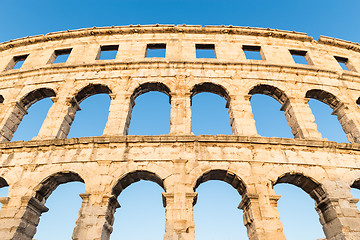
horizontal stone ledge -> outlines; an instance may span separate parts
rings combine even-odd
[[[180,69],[192,70],[203,69],[207,67],[212,70],[237,70],[235,69],[242,70],[248,68],[250,72],[259,72],[263,71],[267,72],[292,73],[297,75],[312,76],[321,76],[332,77],[344,80],[348,80],[352,81],[356,80],[360,80],[360,73],[352,71],[332,70],[313,65],[281,65],[268,62],[256,62],[240,61],[236,62],[232,61],[220,61],[216,59],[195,61],[171,61],[163,59],[163,60],[126,61],[112,60],[104,62],[98,62],[83,64],[52,64],[41,66],[37,68],[25,70],[19,69],[14,69],[6,71],[0,73],[0,81],[2,77],[4,77],[21,75],[22,77],[31,76],[37,76],[62,73],[80,72],[82,71],[87,72],[92,70],[97,71],[130,70],[142,69],[147,66],[150,69],[167,69],[169,68],[182,70]],[[232,76],[223,76],[227,78]],[[193,65],[190,68],[189,65]]]
[[[46,139],[42,140],[20,141],[0,143],[0,149],[32,148],[48,146],[84,145],[88,145],[119,144],[132,144],[141,143],[145,144],[161,143],[161,144],[168,143],[191,143],[195,144],[210,143],[222,145],[237,143],[239,144],[262,145],[275,145],[291,147],[292,146],[337,149],[345,150],[360,151],[360,144],[356,143],[351,144],[347,143],[339,143],[331,141],[321,140],[314,140],[294,139],[286,138],[245,136],[223,135],[201,135],[197,136],[193,135],[156,135],[152,136],[134,135],[129,135],[127,136],[109,136],[87,137],[64,139]]]

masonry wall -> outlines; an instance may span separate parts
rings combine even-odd
[[[360,239],[360,214],[350,192],[350,187],[360,188],[359,152],[360,146],[360,110],[357,104],[360,93],[360,50],[359,44],[323,37],[316,41],[305,34],[275,30],[233,27],[165,26],[132,26],[81,30],[56,33],[16,40],[0,44],[0,94],[2,98],[0,124],[0,186],[9,185],[9,196],[0,199],[3,204],[0,214],[0,235],[4,239],[32,239],[42,212],[47,211],[46,200],[58,185],[73,181],[85,182],[86,192],[81,195],[83,202],[72,239],[108,239],[112,230],[114,212],[119,205],[116,198],[130,184],[142,179],[156,182],[164,189],[163,198],[166,215],[165,240],[194,240],[194,226],[192,208],[196,201],[196,187],[208,180],[222,180],[232,185],[243,196],[239,207],[244,210],[244,222],[247,228],[249,239],[285,239],[276,205],[279,196],[274,194],[273,185],[285,182],[299,186],[313,198],[327,239]],[[127,136],[134,98],[148,91],[165,92],[171,98],[171,128],[169,135],[155,136]],[[225,136],[194,136],[191,132],[191,97],[203,91],[216,93],[227,100],[233,135]],[[108,120],[102,137],[66,139],[80,102],[97,93],[108,93],[111,99]],[[295,139],[265,138],[258,136],[251,110],[250,99],[253,94],[265,94],[279,100]],[[319,100],[331,106],[351,144],[329,142],[319,133],[307,101],[311,98]],[[10,142],[13,134],[32,103],[49,96],[54,103],[50,109],[38,135],[31,142]],[[196,44],[214,44],[216,59],[196,59]],[[159,43],[166,44],[166,58],[146,58],[146,45]],[[101,46],[118,45],[118,51],[115,60],[98,60]],[[245,58],[244,46],[260,47],[262,60],[249,60]],[[66,63],[53,64],[55,53],[67,49],[72,50]],[[309,64],[296,64],[291,55],[294,50],[303,54]],[[27,55],[26,59],[21,69],[11,69],[18,58]],[[345,60],[348,70],[342,70],[338,58]]]

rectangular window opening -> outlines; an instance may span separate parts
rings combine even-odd
[[[215,44],[196,44],[196,58],[211,58],[215,59],[216,58],[215,49]]]
[[[106,46],[101,46],[100,51],[100,52],[99,60],[111,60],[116,59],[116,57],[118,50],[119,46],[117,45],[104,45]]]
[[[161,58],[165,58],[166,56],[166,44],[162,43],[156,43],[154,44],[147,44],[146,53],[146,58],[154,58],[156,57]]]
[[[12,65],[14,65],[9,68],[11,69],[20,69],[28,56],[29,55],[20,55],[22,56],[17,56],[13,57],[13,61]]]
[[[335,56],[334,57],[337,61],[343,70],[348,71],[350,71],[351,67],[350,67],[348,58]]]
[[[246,59],[251,60],[263,60],[263,59],[261,55],[261,47],[259,46],[245,46],[244,44],[243,48],[244,54],[245,52]]]
[[[72,49],[63,49],[59,50],[55,50],[54,55],[55,53],[55,59],[53,63],[65,63],[67,60],[70,54]]]
[[[306,58],[307,54],[307,51],[297,50],[290,50],[290,52],[294,61],[296,62],[294,63],[300,64],[309,65],[309,64]]]

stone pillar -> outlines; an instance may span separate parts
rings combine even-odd
[[[164,206],[166,209],[166,216],[165,233],[164,240],[195,240],[195,226],[193,218],[193,205],[197,195],[197,193],[191,192],[189,193],[163,193]]]
[[[360,121],[357,117],[357,114],[356,114],[358,110],[356,105],[353,106],[350,104],[339,103],[333,110],[332,115],[336,115],[350,143],[359,143],[360,141]]]
[[[111,99],[111,103],[110,103],[108,120],[103,133],[104,136],[110,136],[127,135],[128,133],[131,117],[131,113],[132,109],[135,104],[133,100],[131,100],[131,95],[123,93],[116,94],[118,95],[113,94],[109,94]]]
[[[166,179],[166,186],[167,192],[163,194],[163,201],[165,209],[166,217],[165,231],[164,240],[195,240],[195,226],[193,218],[193,205],[196,200],[197,193],[194,193],[190,185],[192,184],[187,184],[186,169],[186,164],[187,160],[179,159],[173,162],[174,173],[171,179]]]
[[[267,240],[271,239],[278,240],[286,240],[283,230],[282,224],[280,220],[280,215],[277,209],[277,202],[280,196],[267,193],[266,194],[260,193],[262,194],[245,194],[239,206],[244,212],[243,216],[245,227],[246,225],[249,240]]]
[[[256,129],[255,122],[252,112],[250,101],[251,95],[240,96],[232,95],[230,98],[230,104],[228,112],[229,112],[230,122],[232,129],[234,135],[249,136],[258,136]]]
[[[318,202],[316,204],[316,209],[320,216],[320,221],[323,226],[323,229],[326,236],[327,240],[351,240],[360,239],[360,213],[357,208],[356,204],[359,200],[353,198],[350,192],[350,187],[343,183],[338,181],[332,181],[331,188],[327,187],[327,196]]]
[[[190,93],[182,93],[184,94],[176,93],[171,93],[171,104],[170,127],[170,134],[177,135],[187,135],[191,134],[191,98]]]
[[[49,210],[40,201],[33,197],[26,196],[19,198],[1,198],[2,208],[0,212],[0,235],[2,240],[32,240],[36,232],[36,228],[39,222],[42,213]]]
[[[37,137],[33,139],[45,139],[62,138],[66,138],[70,130],[71,125],[75,117],[76,111],[80,110],[79,104],[77,102],[75,98],[63,97],[52,97],[53,104],[50,109],[45,120],[44,121]]]
[[[76,222],[76,226],[73,233],[72,239],[77,240],[105,240],[110,238],[110,235],[113,230],[114,214],[117,208],[121,207],[120,206],[115,196],[111,195],[97,194],[93,193],[89,194],[80,194],[80,196],[83,200],[82,205],[79,211],[79,217]]]
[[[283,105],[281,109],[284,113],[286,117],[288,123],[291,128],[292,133],[296,139],[309,139],[322,140],[322,136],[317,130],[317,126],[315,122],[315,119],[308,104],[309,98],[289,98]]]
[[[28,113],[26,109],[20,104],[17,102],[13,102],[3,106],[4,111],[2,120],[0,124],[0,142],[4,142],[11,141],[12,138],[18,126],[22,120],[24,116]]]

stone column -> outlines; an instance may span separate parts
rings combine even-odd
[[[340,103],[333,109],[332,115],[336,115],[350,143],[359,143],[360,141],[360,121],[357,117],[356,113],[360,110],[358,110],[356,105]]]
[[[186,169],[185,167],[187,160],[179,159],[174,161],[174,174],[171,178],[166,180],[167,181],[166,186],[167,192],[163,194],[163,201],[165,209],[166,215],[166,219],[164,240],[195,240],[195,226],[193,218],[193,205],[196,200],[197,193],[194,193],[192,189],[188,183],[187,185]]]
[[[323,229],[326,236],[327,240],[347,240],[360,239],[360,213],[357,208],[356,204],[359,200],[353,198],[350,192],[350,187],[343,183],[338,181],[332,181],[331,185],[327,187],[327,194],[325,198],[320,201],[316,203],[316,209],[320,216],[320,221],[323,226]]]
[[[24,115],[28,114],[27,110],[20,104],[17,102],[11,102],[10,104],[4,105],[2,109],[4,109],[3,116],[2,120],[0,124],[0,142],[6,142],[11,141],[12,138],[18,126],[22,120],[24,116]]]
[[[116,208],[119,208],[120,206],[115,196],[111,195],[98,194],[94,193],[89,194],[85,193],[86,194],[80,194],[80,196],[83,200],[82,205],[79,211],[79,217],[76,222],[76,226],[73,233],[72,239],[77,240],[105,240],[110,238],[110,235],[113,230],[114,215]]]
[[[289,98],[283,105],[281,109],[284,113],[286,117],[288,123],[291,128],[293,134],[296,139],[311,139],[322,140],[322,136],[317,130],[317,126],[315,122],[315,119],[308,104],[309,98]]]
[[[191,97],[190,93],[171,93],[171,104],[170,127],[170,134],[177,135],[187,135],[191,134]]]
[[[39,222],[42,213],[48,211],[48,207],[47,209],[42,202],[33,197],[25,196],[20,198],[1,198],[2,208],[0,212],[0,235],[2,240],[32,240],[36,232],[36,228]]]
[[[233,133],[234,135],[249,136],[258,136],[256,129],[255,122],[252,112],[250,101],[251,95],[240,96],[232,95],[230,98],[230,105],[228,110]]]
[[[135,104],[133,100],[131,100],[131,95],[123,93],[118,93],[117,95],[113,94],[109,94],[111,99],[111,103],[110,103],[108,120],[103,133],[104,136],[112,136],[127,135],[128,133],[131,117],[131,113],[132,109]]]
[[[44,121],[37,137],[33,139],[45,139],[62,138],[66,138],[70,130],[71,125],[75,117],[76,112],[81,109],[75,98],[70,98],[65,96],[63,97],[52,97],[53,104],[50,109],[45,120]]]
[[[195,240],[195,226],[193,218],[193,205],[198,193],[190,192],[188,193],[163,193],[164,206],[166,209],[166,216],[165,233],[164,240]]]
[[[246,225],[249,240],[270,240],[268,239],[284,240],[286,239],[283,233],[283,229],[282,224],[280,220],[280,215],[277,209],[277,202],[280,197],[279,195],[270,194],[263,192],[259,194],[245,194],[239,206],[244,212],[243,216],[245,227]],[[262,188],[266,190],[266,187]]]

